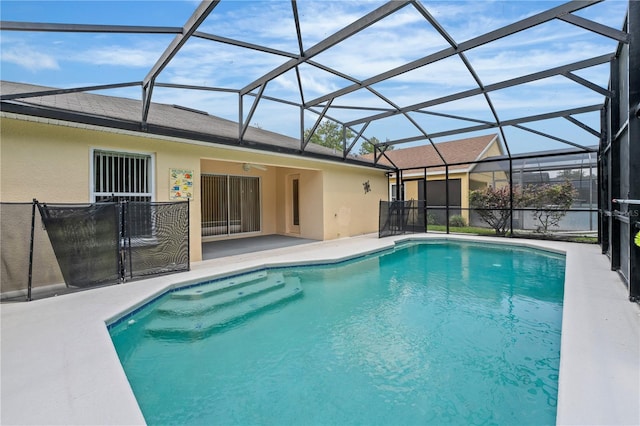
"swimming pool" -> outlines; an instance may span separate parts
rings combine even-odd
[[[552,253],[509,246],[443,242],[402,245],[394,250],[331,266],[272,269],[253,272],[253,277],[237,277],[175,291],[112,325],[110,331],[122,363],[147,421],[151,424],[179,423],[184,424],[472,424],[483,423],[514,424],[553,424],[555,420],[565,257]],[[206,293],[225,286],[243,299],[234,304],[223,291],[211,296]]]

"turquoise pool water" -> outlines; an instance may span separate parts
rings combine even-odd
[[[110,327],[113,342],[148,424],[293,425],[555,424],[565,257],[542,251],[505,246],[439,242],[404,245],[388,252],[330,266],[271,269],[169,293]]]

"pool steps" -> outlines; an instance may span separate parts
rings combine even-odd
[[[251,298],[262,293],[268,292],[285,286],[285,281],[282,274],[273,274],[268,277],[265,272],[263,279],[259,281],[254,280],[241,282],[234,285],[225,286],[222,290],[214,291],[207,291],[200,293],[193,297],[183,297],[186,293],[172,293],[171,298],[156,308],[156,312],[160,315],[187,315],[202,314],[219,308],[225,305],[236,303],[244,299]],[[188,289],[184,292],[193,292],[193,289]]]
[[[282,273],[265,273],[262,278],[255,276],[247,280],[238,280],[238,276],[229,280],[235,282],[217,282],[204,286],[218,286],[215,291],[211,288],[199,293],[192,292],[196,287],[187,289],[175,293],[165,302],[157,307],[156,312],[144,329],[147,334],[156,337],[178,339],[195,339],[204,338],[217,331],[221,331],[224,326],[255,314],[281,303],[291,300],[302,295],[302,288],[298,277],[284,277]],[[193,296],[187,297],[187,293]]]
[[[176,291],[171,294],[171,298],[176,299],[199,299],[218,293],[226,292],[228,290],[243,287],[265,279],[268,275],[268,271],[259,271],[237,276],[226,280],[213,282],[209,284],[200,285]]]

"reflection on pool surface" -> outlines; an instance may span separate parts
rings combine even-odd
[[[335,265],[270,269],[174,291],[110,327],[114,344],[148,424],[386,424],[555,424],[565,257],[551,253],[505,245],[441,242],[403,244],[394,250]]]

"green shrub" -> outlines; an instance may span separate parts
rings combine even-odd
[[[512,199],[514,209],[522,205],[523,199],[522,192],[515,186],[511,192],[511,187],[507,185],[499,188],[495,188],[491,186],[478,190],[470,191],[469,198],[470,207],[474,209],[479,218],[490,226],[495,232],[497,236],[505,236],[510,226],[510,208]]]
[[[455,215],[450,217],[449,221],[449,225],[453,227],[466,227],[467,225],[466,221],[464,217],[460,215]]]
[[[577,193],[571,182],[568,180],[561,184],[554,184],[530,185],[525,188],[524,195],[524,199],[528,207],[534,207],[533,218],[538,224],[535,232],[547,234],[552,227],[558,227],[561,219],[566,215],[572,204]]]
[[[432,212],[428,212],[427,215],[427,224],[430,225],[436,225],[438,224],[438,220],[437,216],[433,213]]]

